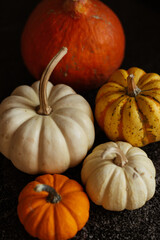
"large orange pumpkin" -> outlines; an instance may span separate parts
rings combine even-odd
[[[97,121],[100,126],[105,132],[109,139],[116,141],[121,140],[126,141],[130,143],[134,146],[142,147],[143,146],[153,142],[160,141],[160,75],[155,73],[147,73],[141,69],[136,67],[133,67],[127,70],[121,69],[114,72],[107,83],[102,86],[99,90],[96,97],[95,116]]]
[[[89,200],[81,185],[77,182],[68,178],[68,177],[58,174],[53,175],[47,174],[38,177],[33,181],[26,185],[26,186],[21,192],[19,196],[18,211],[18,215],[21,222],[24,226],[26,230],[29,234],[42,240],[63,240],[72,238],[86,223],[88,219],[89,215]]]
[[[58,51],[61,47],[65,46],[69,49],[67,55],[56,68],[50,80],[55,84],[60,83],[64,83],[77,90],[85,90],[99,87],[106,81],[113,71],[114,71],[120,66],[124,56],[125,40],[123,29],[119,19],[111,9],[99,0],[46,0],[40,2],[30,16],[24,28],[22,36],[22,55],[25,63],[30,72],[34,75],[36,79],[39,79],[44,69],[48,63]]]

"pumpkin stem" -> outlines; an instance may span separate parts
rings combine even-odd
[[[128,160],[123,152],[120,148],[116,147],[112,147],[107,149],[103,152],[102,157],[102,159],[105,159],[106,158],[108,154],[116,154],[116,156],[113,161],[115,165],[116,164],[118,166],[122,167],[129,162],[128,161]]]
[[[134,97],[138,95],[141,91],[141,89],[139,89],[135,83],[134,78],[134,74],[130,74],[127,78],[127,87],[128,85],[127,90],[127,94],[132,97]]]
[[[53,204],[60,202],[61,198],[61,197],[56,191],[54,188],[48,185],[44,184],[37,184],[35,188],[33,189],[37,192],[45,191],[49,193],[47,197],[47,201],[51,203],[55,203]]]
[[[66,47],[62,47],[60,51],[53,57],[45,69],[40,80],[39,90],[39,94],[40,106],[38,108],[37,113],[43,115],[49,115],[51,113],[52,109],[48,104],[47,93],[47,84],[52,73],[52,72],[56,66],[63,57],[67,52],[67,48]]]
[[[78,14],[86,14],[87,12],[87,8],[88,10],[87,6],[88,0],[66,0],[64,4],[64,9],[67,11],[72,13],[76,15],[76,14],[80,15]]]

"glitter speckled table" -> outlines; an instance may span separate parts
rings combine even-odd
[[[91,201],[90,216],[89,220],[85,226],[73,239],[92,239],[96,240],[109,239],[115,240],[128,239],[160,239],[160,145],[160,141],[149,145],[142,148],[152,160],[156,169],[156,192],[153,198],[145,204],[142,208],[132,211],[113,212],[104,210],[102,207],[94,205]],[[126,51],[124,60],[121,67],[125,69],[134,66],[140,67],[147,72],[155,72],[160,74],[160,14],[155,0],[150,1],[134,0],[123,0],[119,1],[115,0],[109,1],[106,0],[105,2],[116,12],[122,23],[125,31],[126,39]],[[19,0],[15,1],[1,1],[0,6],[0,85],[0,101],[6,97],[18,86],[24,84],[30,85],[35,80],[29,73],[23,63],[20,52],[20,36],[26,20],[33,9],[39,1],[33,0],[22,1]],[[18,196],[23,187],[29,182],[33,180],[35,176],[25,174],[17,170],[10,161],[0,154],[0,240],[29,240],[33,239],[24,229],[18,219],[16,209]],[[76,180],[81,183],[80,177],[81,165],[80,165],[63,173],[69,177]],[[96,133],[96,139],[93,147],[108,140],[104,134],[95,123]],[[88,93],[81,93],[89,102],[94,111],[94,101],[97,91],[97,89]]]

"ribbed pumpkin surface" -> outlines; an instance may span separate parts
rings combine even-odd
[[[141,69],[135,67],[130,69],[127,71],[122,69],[118,70],[110,77],[109,82],[102,86],[98,93],[96,97],[96,101],[95,114],[97,121],[100,126],[105,132],[109,139],[114,140],[123,140],[128,142],[135,146],[143,146],[152,142],[160,141],[160,76],[155,73],[146,73]],[[129,96],[127,92],[127,77],[130,75],[134,75],[134,79],[135,83],[140,90],[140,92],[135,96]]]
[[[22,191],[19,196],[18,213],[21,222],[24,226],[28,233],[37,238],[44,240],[63,240],[71,238],[84,226],[88,219],[89,215],[89,201],[87,196],[84,192],[80,184],[73,180],[72,180],[65,176],[57,174],[53,175],[47,174],[46,175],[40,176],[35,179],[35,181],[30,182]],[[38,185],[36,184],[46,184],[54,188],[61,197],[61,201],[58,203],[51,203],[47,201],[48,193],[44,191],[40,192],[35,192],[34,188]]]
[[[120,21],[113,11],[100,1],[96,0],[79,0],[75,1],[71,0],[46,0],[40,2],[30,16],[24,28],[22,36],[22,55],[25,63],[30,72],[38,79],[39,79],[44,69],[48,63],[63,45],[68,48],[68,53],[63,60],[59,63],[50,79],[54,84],[59,83],[64,83],[72,87],[77,90],[83,90],[95,88],[101,86],[108,78],[120,65],[124,57],[125,39],[123,29]]]

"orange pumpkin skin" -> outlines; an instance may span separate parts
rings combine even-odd
[[[17,209],[18,215],[21,222],[26,230],[29,234],[42,240],[63,240],[72,238],[86,223],[89,217],[89,206],[90,206],[88,198],[83,189],[81,185],[75,181],[68,178],[68,177],[58,174],[53,175],[47,174],[38,177],[27,185],[25,187],[21,192],[19,196],[19,201]],[[47,200],[48,193],[45,191],[37,192],[33,189],[38,185],[36,184],[45,184],[53,187],[60,196],[61,200],[57,203],[52,203]]]
[[[109,139],[116,141],[122,140],[128,142],[134,146],[141,147],[146,145],[150,143],[160,141],[160,75],[156,73],[147,73],[143,70],[139,68],[135,67],[131,67],[129,70],[119,69],[112,74],[107,83],[102,86],[99,90],[96,97],[95,112],[95,117],[99,125],[104,131]],[[132,76],[134,81],[132,82],[133,86],[128,86]],[[135,92],[129,91],[133,88]]]
[[[112,10],[104,4],[98,0],[58,0],[46,0],[40,2],[31,14],[24,28],[21,44],[22,54],[26,66],[36,79],[40,79],[41,74],[48,63],[60,48],[64,46],[68,48],[68,53],[55,69],[54,74],[52,75],[50,80],[55,84],[62,83],[66,84],[77,90],[86,90],[96,88],[102,85],[108,78],[121,64],[124,57],[125,43],[125,38],[123,28],[118,18]]]

